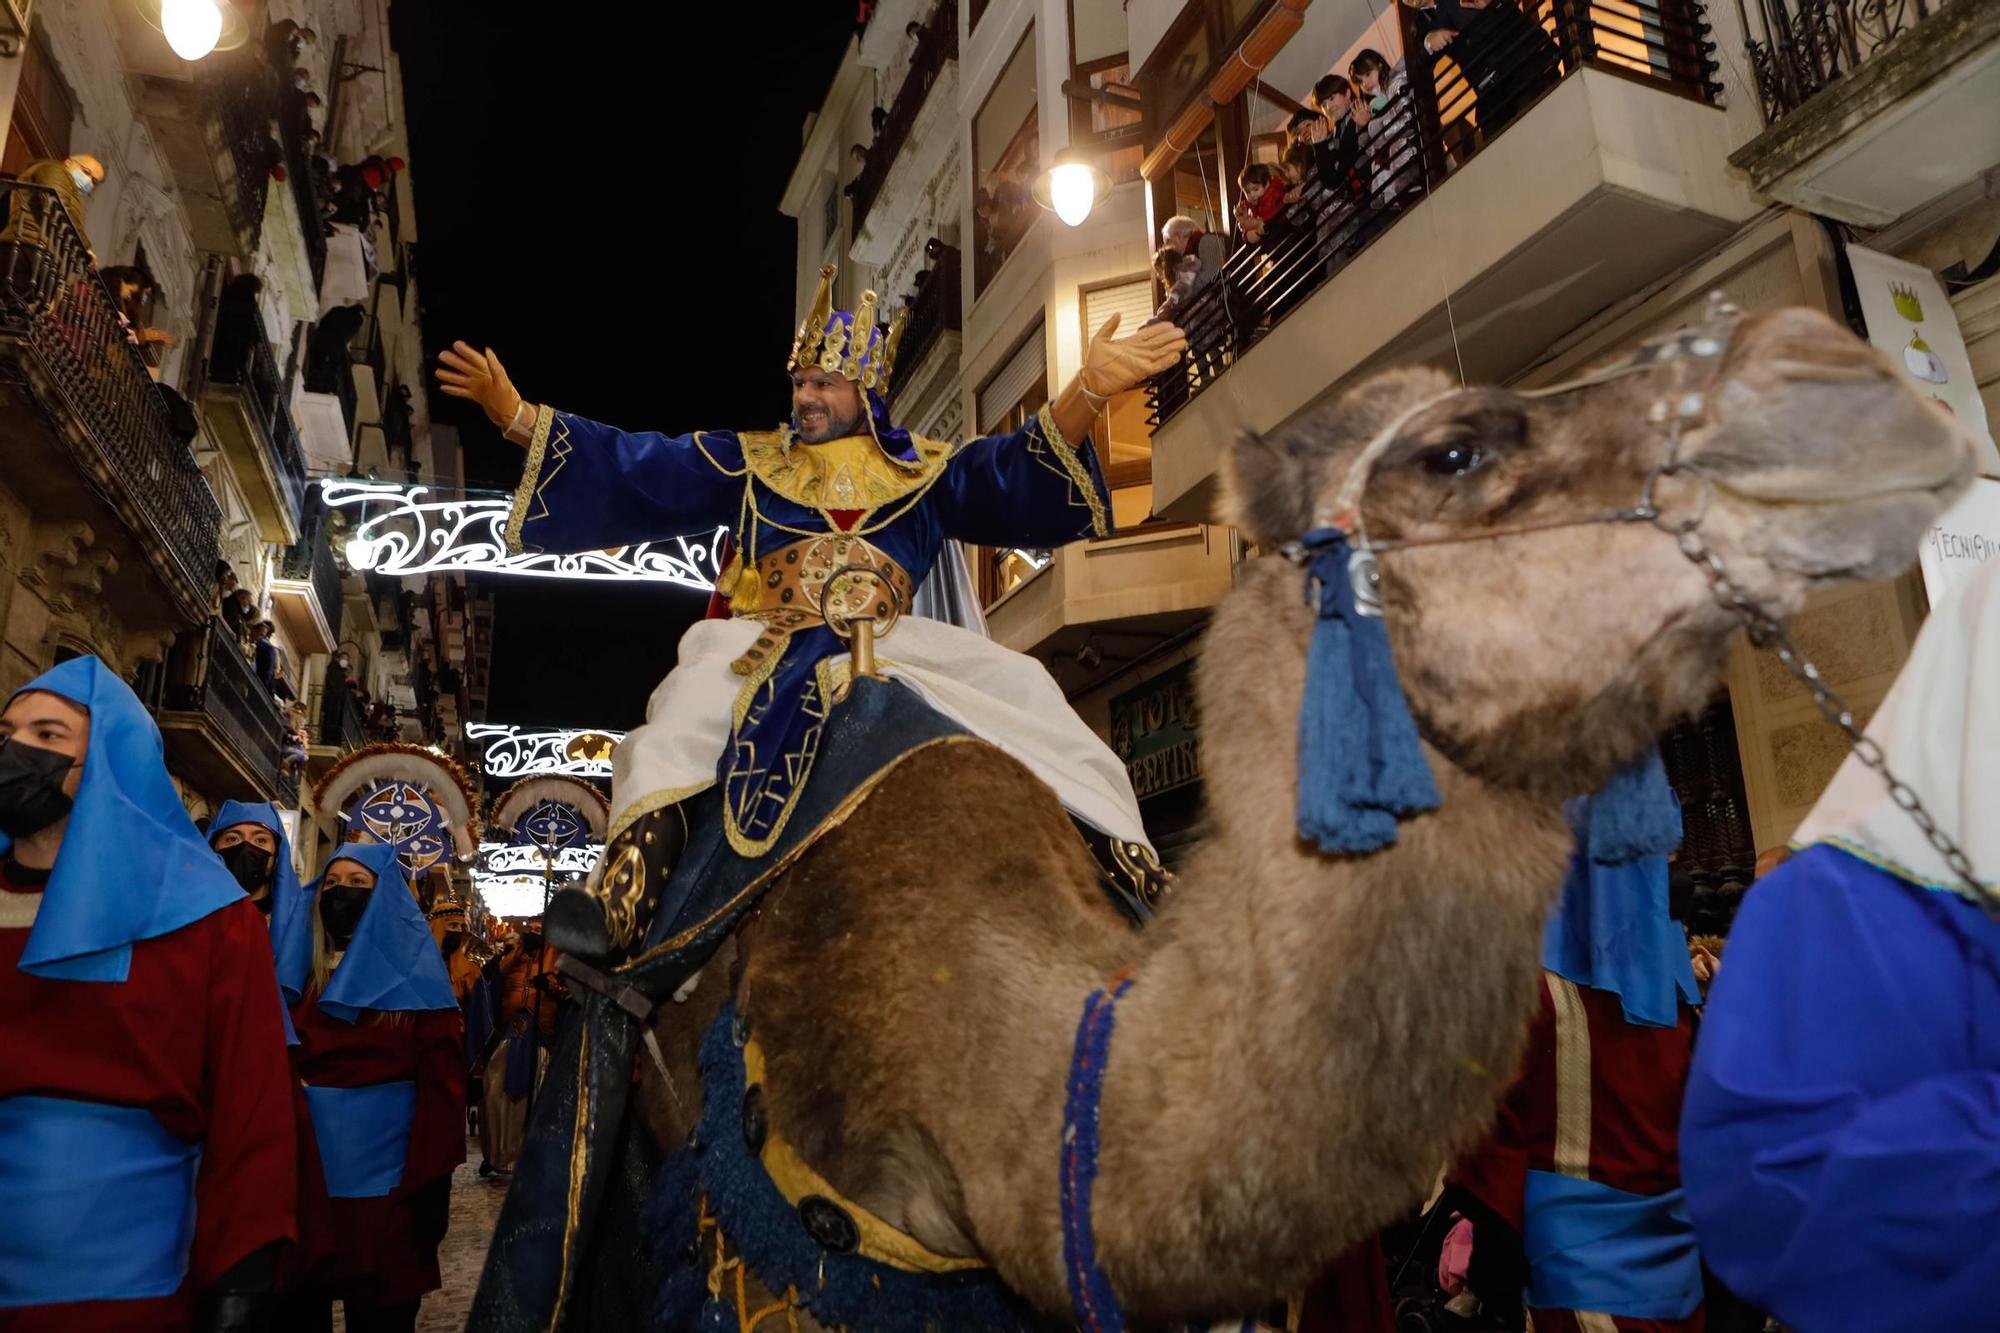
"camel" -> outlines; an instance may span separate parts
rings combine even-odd
[[[1280,436],[1239,440],[1225,461],[1223,517],[1271,552],[1335,514],[1353,461],[1380,435],[1361,500],[1394,656],[1443,804],[1403,822],[1396,842],[1368,856],[1327,856],[1297,835],[1297,734],[1313,619],[1298,564],[1278,553],[1251,560],[1213,618],[1197,668],[1210,829],[1154,923],[1136,932],[1109,906],[1056,798],[1019,764],[983,743],[916,751],[773,883],[753,924],[653,1021],[672,1087],[642,1060],[644,1121],[660,1145],[683,1144],[699,1114],[695,1049],[727,999],[764,1052],[768,1124],[840,1192],[941,1255],[983,1259],[1025,1301],[1059,1321],[1070,1312],[1057,1168],[1073,1045],[1085,997],[1123,969],[1131,976],[1103,1077],[1100,1167],[1091,1215],[1099,1264],[1134,1325],[1238,1318],[1304,1288],[1334,1253],[1420,1205],[1441,1166],[1480,1137],[1517,1064],[1536,994],[1541,932],[1572,850],[1560,802],[1596,787],[1713,695],[1737,619],[1665,527],[1694,520],[1734,586],[1772,616],[1792,613],[1816,584],[1896,575],[1912,561],[1920,534],[1971,475],[1971,443],[1873,349],[1813,311],[1718,316],[1705,353],[1545,397],[1457,385],[1432,369],[1381,374]],[[1652,485],[1662,522],[1577,521],[1631,508],[1661,462],[1677,415],[1683,468]]]

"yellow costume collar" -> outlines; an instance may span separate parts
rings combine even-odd
[[[842,1194],[798,1156],[774,1125],[767,1125],[760,1161],[772,1182],[794,1208],[803,1199],[817,1194],[836,1205],[854,1222],[860,1239],[856,1253],[862,1257],[906,1271],[937,1274],[987,1268],[983,1260],[942,1256]],[[746,1041],[742,1053],[747,1088],[765,1083],[765,1060],[755,1038]]]
[[[810,509],[870,512],[923,489],[937,476],[952,454],[951,444],[912,436],[918,455],[916,463],[905,465],[888,457],[871,435],[854,435],[818,444],[801,444],[786,430],[740,434],[746,468],[774,493]]]

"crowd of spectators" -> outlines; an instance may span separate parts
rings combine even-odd
[[[1252,160],[1238,172],[1228,236],[1217,235],[1186,215],[1171,216],[1163,225],[1153,267],[1162,296],[1154,317],[1180,322],[1190,337],[1187,383],[1193,388],[1220,371],[1228,356],[1280,318],[1430,190],[1434,174],[1452,169],[1517,115],[1561,74],[1558,46],[1534,15],[1515,0],[1402,0],[1410,11],[1415,69],[1369,46],[1355,51],[1344,65],[1321,76],[1289,117],[1274,159]],[[1178,381],[1161,387],[1168,398],[1179,393]]]

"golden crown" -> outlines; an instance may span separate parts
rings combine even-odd
[[[864,388],[886,391],[908,311],[898,308],[885,333],[877,330],[874,318],[879,296],[872,290],[865,291],[853,315],[832,309],[832,285],[837,266],[829,262],[821,267],[818,288],[813,302],[798,331],[786,366],[789,372],[810,365],[858,383]]]

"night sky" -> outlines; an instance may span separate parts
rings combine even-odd
[[[791,339],[796,226],[776,206],[799,153],[804,117],[821,103],[854,27],[855,0],[822,0],[780,7],[520,3],[516,0],[405,0],[391,8],[405,79],[420,237],[416,263],[428,353],[458,338],[495,348],[523,395],[632,429],[763,428],[788,410],[782,363]],[[490,721],[628,729],[643,720],[644,701],[672,663],[679,634],[704,608],[706,596],[664,585],[623,586],[498,577]],[[470,485],[512,488],[523,458],[472,408],[433,393],[433,413],[462,427]]]

